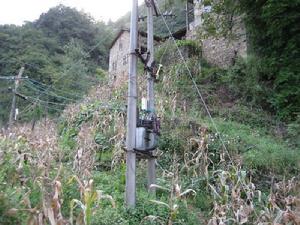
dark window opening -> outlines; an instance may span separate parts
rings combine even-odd
[[[112,70],[117,70],[117,62],[113,62],[112,66]]]
[[[123,58],[123,65],[126,65],[128,62],[128,55],[125,55]]]
[[[212,6],[210,5],[204,6],[204,10],[203,8],[204,13],[210,13],[212,10]]]

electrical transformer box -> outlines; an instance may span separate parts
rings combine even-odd
[[[140,127],[136,128],[136,149],[141,151],[145,151],[149,150],[153,148],[157,145],[156,135],[155,134],[151,132],[147,132],[147,129],[144,127]]]

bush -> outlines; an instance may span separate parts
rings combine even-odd
[[[261,62],[253,56],[249,56],[245,59],[239,58],[234,66],[229,68],[222,78],[222,80],[229,88],[234,95],[239,98],[242,98],[244,102],[249,104],[256,105],[254,104],[266,105],[269,94],[270,96],[270,91],[264,87],[260,80],[260,66]]]
[[[99,209],[97,210],[92,218],[91,225],[129,225],[129,221],[122,217],[123,215],[116,210],[115,209],[107,208],[102,208],[104,209]]]
[[[287,142],[296,148],[299,148],[300,146],[300,115],[298,115],[297,119],[293,122],[289,123],[287,127]]]

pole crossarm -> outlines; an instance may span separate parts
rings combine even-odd
[[[24,77],[10,76],[0,76],[0,80],[24,80],[29,79],[28,76]]]

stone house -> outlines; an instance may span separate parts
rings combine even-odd
[[[119,86],[123,83],[127,81],[128,77],[129,65],[129,61],[130,39],[130,33],[129,29],[121,29],[112,42],[110,47],[109,62],[109,84],[115,86]],[[138,43],[138,48],[146,52],[147,50],[147,33],[139,30]],[[156,44],[162,40],[155,35],[154,40]]]
[[[110,85],[118,85],[123,82],[126,78],[128,74],[129,54],[130,36],[130,32],[126,29],[122,29],[117,35],[113,41],[110,47],[109,62],[109,81]]]
[[[226,68],[234,63],[237,57],[245,57],[247,53],[247,47],[246,30],[241,18],[235,17],[233,20],[233,24],[232,31],[234,38],[230,39],[223,37],[215,38],[217,37],[207,37],[202,40],[202,56],[210,63],[218,66],[222,68]],[[187,0],[186,9],[187,7],[187,39],[195,39],[199,30],[201,30],[202,22],[202,18],[203,14],[207,13],[211,13],[211,6],[204,5],[202,0]]]
[[[244,57],[247,53],[247,43],[245,27],[240,18],[235,18],[233,26],[233,33],[236,38],[232,39],[211,37],[207,37],[201,40],[202,50],[202,57],[212,64],[224,68],[225,68],[233,64],[238,56]],[[129,66],[129,57],[130,33],[129,29],[122,29],[116,36],[110,47],[109,66],[109,81],[110,85],[118,86],[127,81]],[[202,22],[202,14],[211,12],[211,7],[203,5],[203,0],[186,0],[186,27],[172,34],[177,39],[195,39],[199,30],[201,30]],[[147,33],[140,30],[138,40],[138,48],[147,51]],[[155,44],[159,43],[169,37],[161,38],[154,36]]]

